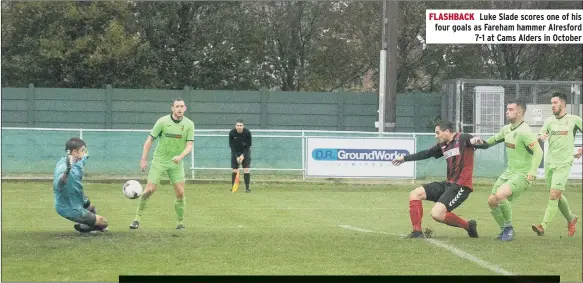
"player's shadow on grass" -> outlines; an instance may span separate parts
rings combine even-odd
[[[185,237],[188,234],[187,231],[174,231],[162,232],[158,231],[151,233],[137,233],[134,231],[95,232],[85,233],[80,233],[76,231],[54,231],[46,232],[37,231],[33,232],[25,232],[28,234],[28,238],[38,239],[40,241],[47,238],[52,239],[74,240],[78,239],[85,240],[89,239],[104,240],[127,239],[134,239],[163,240],[161,241]]]
[[[113,233],[107,232],[101,232],[97,231],[97,232],[82,233],[75,231],[56,231],[52,232],[48,232],[49,237],[51,238],[64,239],[72,239],[81,238],[85,239],[90,238],[112,238],[117,236]],[[47,232],[44,232],[46,236]],[[40,233],[38,232],[33,232],[36,233]]]

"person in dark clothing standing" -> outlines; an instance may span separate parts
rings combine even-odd
[[[231,149],[231,158],[232,178],[232,185],[234,184],[237,173],[239,169],[239,164],[241,164],[244,170],[244,180],[246,188],[246,193],[252,192],[249,187],[250,181],[250,175],[249,170],[251,162],[251,156],[252,136],[250,131],[244,127],[243,119],[238,119],[236,122],[235,129],[232,129],[229,134],[229,145]]]

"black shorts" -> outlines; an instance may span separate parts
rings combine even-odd
[[[241,165],[244,168],[250,168],[251,160],[251,153],[249,150],[248,152],[245,156],[244,154],[244,159]],[[239,167],[239,163],[238,165],[237,158],[242,154],[240,153],[234,153],[236,154],[232,154],[231,161],[231,168],[234,169],[238,169]]]
[[[452,211],[463,203],[468,197],[471,192],[469,188],[455,184],[443,181],[444,182],[434,182],[423,185],[426,195],[426,199],[434,202],[438,202],[443,203],[446,207],[448,212]]]

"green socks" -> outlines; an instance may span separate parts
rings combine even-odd
[[[149,199],[150,196],[145,194],[140,197],[140,202],[137,209],[135,218],[133,219],[136,221],[140,221],[140,219],[146,207],[146,204]]]
[[[558,208],[566,219],[567,221],[571,221],[575,216],[574,215],[571,211],[568,203],[566,198],[562,195],[561,198],[558,203]]]
[[[553,219],[556,213],[559,208],[558,206],[559,200],[549,200],[548,203],[546,211],[544,216],[543,221],[541,224],[544,230],[545,229],[547,228],[547,224]]]
[[[175,204],[175,208],[178,225],[183,223],[184,215],[184,210],[185,200],[183,199],[176,199]]]
[[[500,206],[499,206],[492,208],[491,206],[490,211],[495,220],[499,226],[501,230],[504,228],[504,220],[502,212],[500,208]]]
[[[505,200],[499,202],[499,207],[503,215],[504,223],[504,225],[502,226],[507,227],[512,226],[512,208],[510,203],[506,198]]]
[[[183,199],[176,199],[175,201],[175,205],[176,217],[178,224],[182,224],[184,217],[184,212],[185,200]],[[136,215],[134,219],[136,221],[140,221],[140,219],[146,207],[146,204],[149,198],[149,196],[144,195],[140,198],[140,202],[137,209]]]
[[[505,227],[513,226],[512,225],[512,211],[510,203],[506,198],[505,200],[501,201],[498,206],[493,208],[491,206],[490,211],[491,213],[501,230]]]

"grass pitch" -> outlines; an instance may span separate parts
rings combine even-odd
[[[86,192],[101,214],[107,217],[110,223],[109,232],[83,235],[73,230],[73,223],[56,215],[53,204],[51,183],[15,182],[2,181],[2,281],[118,281],[118,275],[356,275],[494,275],[504,272],[520,275],[561,275],[561,281],[582,281],[582,263],[581,220],[574,237],[567,237],[566,221],[559,211],[543,237],[537,237],[529,225],[542,221],[549,192],[540,184],[532,188],[513,204],[516,239],[509,243],[494,240],[499,230],[489,212],[486,199],[491,185],[478,185],[465,203],[455,211],[461,217],[478,220],[479,239],[470,239],[465,231],[434,222],[430,217],[431,202],[424,202],[424,227],[433,229],[435,242],[419,239],[402,239],[397,235],[410,233],[411,228],[408,211],[408,192],[418,185],[360,185],[338,184],[255,184],[251,194],[244,193],[244,184],[238,193],[230,193],[228,184],[188,184],[186,190],[185,231],[175,231],[174,193],[170,185],[161,185],[150,200],[139,230],[128,230],[139,201],[123,198],[120,184],[86,184]],[[566,195],[574,213],[581,217],[582,197],[580,183],[566,188]]]

